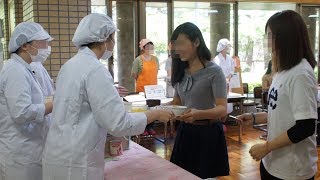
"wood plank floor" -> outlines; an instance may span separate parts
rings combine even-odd
[[[228,150],[230,169],[230,176],[222,177],[217,178],[220,180],[256,180],[260,179],[259,167],[259,163],[252,159],[249,153],[251,146],[257,143],[265,141],[258,137],[264,133],[262,131],[254,129],[249,125],[243,127],[243,132],[242,141],[243,142],[239,143],[237,134],[238,130],[236,126],[229,126],[227,131],[226,136],[228,146]],[[152,151],[158,155],[168,160],[170,159],[171,154],[174,142],[174,138],[172,137],[164,144],[152,138],[141,138],[140,144],[145,147]],[[155,127],[159,137],[163,137],[163,126],[158,124]],[[318,172],[315,179],[320,179],[319,168],[320,170],[320,163],[318,160]],[[318,156],[320,156],[320,147],[318,147]]]

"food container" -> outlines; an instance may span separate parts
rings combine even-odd
[[[187,108],[186,106],[172,105],[163,106],[169,110],[171,110],[175,115],[176,116],[182,115],[187,109]]]
[[[131,108],[131,112],[144,112],[148,110],[148,106],[146,105],[141,105],[133,104]]]
[[[159,99],[148,99],[147,98],[146,103],[148,107],[153,107],[161,104],[161,100]]]
[[[110,151],[110,155],[113,156],[119,156],[123,154],[123,152],[122,141],[120,140],[111,140],[109,145]]]
[[[116,141],[121,141],[122,150],[125,151],[129,149],[130,145],[130,141],[131,137],[130,136],[116,137],[109,134],[108,133],[106,142],[105,147],[105,157],[111,157],[110,146],[111,142]]]

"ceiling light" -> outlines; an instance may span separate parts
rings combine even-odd
[[[312,18],[319,18],[319,15],[315,14],[311,14],[313,15],[310,15],[307,17]]]

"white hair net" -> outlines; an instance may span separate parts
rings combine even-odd
[[[232,47],[231,43],[228,39],[224,38],[222,39],[220,39],[217,45],[216,51],[219,52],[223,51],[224,49],[228,47]]]
[[[40,24],[33,22],[22,22],[17,25],[12,33],[9,43],[9,48],[8,46],[9,53],[15,52],[18,49],[24,44],[35,40],[46,40],[50,41],[54,39],[43,29],[43,28]]]
[[[79,48],[80,46],[95,42],[102,42],[106,40],[109,36],[117,30],[115,25],[110,17],[103,14],[93,13],[84,17],[80,22],[73,37],[72,41],[75,46]]]

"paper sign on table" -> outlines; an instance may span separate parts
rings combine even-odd
[[[230,85],[229,83],[230,87],[231,88],[240,88],[241,87],[240,82],[240,77],[239,72],[235,72],[232,76],[232,78],[230,80]]]
[[[147,99],[145,97],[139,94],[134,94],[136,95],[129,95],[124,97],[125,100],[129,102],[139,102],[144,101]]]
[[[146,99],[164,99],[165,97],[165,90],[163,86],[159,85],[146,85],[148,86],[144,86],[145,91]]]

